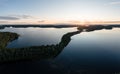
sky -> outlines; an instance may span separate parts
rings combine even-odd
[[[97,24],[109,24],[107,23],[114,24],[120,24],[120,0],[0,0],[0,24]]]

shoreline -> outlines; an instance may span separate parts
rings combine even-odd
[[[69,43],[71,41],[71,37],[84,31],[85,30],[86,32],[90,32],[92,31],[105,29],[110,30],[114,28],[120,28],[120,25],[110,25],[106,26],[100,25],[96,25],[92,26],[81,26],[77,27],[77,31],[69,32],[63,35],[61,39],[61,42],[59,44],[53,45],[49,45],[43,46],[45,45],[37,46],[32,46],[24,48],[6,48],[6,45],[10,42],[17,39],[20,36],[16,33],[8,32],[0,32],[0,42],[1,40],[0,47],[0,55],[3,55],[1,56],[0,57],[0,63],[3,62],[15,61],[26,60],[34,60],[35,58],[38,59],[47,59],[56,57]],[[18,28],[20,27],[18,26],[13,26]],[[6,27],[5,25],[4,27]],[[6,56],[8,57],[5,57]]]
[[[120,25],[118,23],[117,25],[115,24],[101,25],[56,25],[52,24],[54,25],[0,25],[0,29],[3,29],[7,27],[16,28],[23,28],[34,27],[47,28],[65,28],[78,27],[86,28],[91,27],[106,27],[106,29],[112,27],[120,27]]]

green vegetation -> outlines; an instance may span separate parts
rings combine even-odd
[[[9,42],[10,42],[18,38],[19,35],[15,33],[5,32],[0,32],[0,49],[5,48],[8,43]]]
[[[24,48],[6,48],[6,46],[9,42],[18,38],[18,35],[14,33],[5,32],[1,32],[0,38],[1,36],[2,40],[1,38],[0,57],[0,62],[5,62],[20,61],[31,60],[44,59],[48,59],[52,58],[51,59],[57,56],[64,48],[65,47],[66,47],[71,40],[71,36],[72,36],[81,32],[83,31],[74,31],[76,32],[71,32],[64,35],[63,36],[61,39],[61,42],[58,44],[54,45],[50,45],[44,46],[45,45],[39,46],[35,46]]]
[[[50,59],[54,58],[68,45],[71,40],[71,38],[72,36],[80,33],[84,30],[88,32],[91,31],[105,29],[112,29],[114,27],[120,27],[120,26],[113,25],[107,26],[95,25],[97,26],[80,26],[76,29],[78,29],[78,31],[72,32],[70,32],[66,34],[65,33],[61,39],[60,43],[59,43],[55,45],[49,45],[43,46],[45,45],[39,46],[35,46],[24,48],[6,48],[7,44],[12,41],[18,38],[19,36],[19,35],[15,33],[5,32],[0,32],[0,62],[4,62],[17,61],[33,60],[42,59]]]

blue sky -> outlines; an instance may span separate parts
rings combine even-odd
[[[114,22],[120,23],[120,0],[0,0],[0,23],[19,23],[17,24],[26,23],[40,24],[43,23],[75,23],[92,22],[100,22],[105,23],[109,21],[116,23]]]

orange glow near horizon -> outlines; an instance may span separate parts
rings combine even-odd
[[[82,20],[78,21],[80,20],[46,20],[32,19],[29,19],[25,20],[20,20],[12,21],[8,21],[1,24],[71,24],[84,25],[97,24],[120,24],[120,21],[94,21]]]

